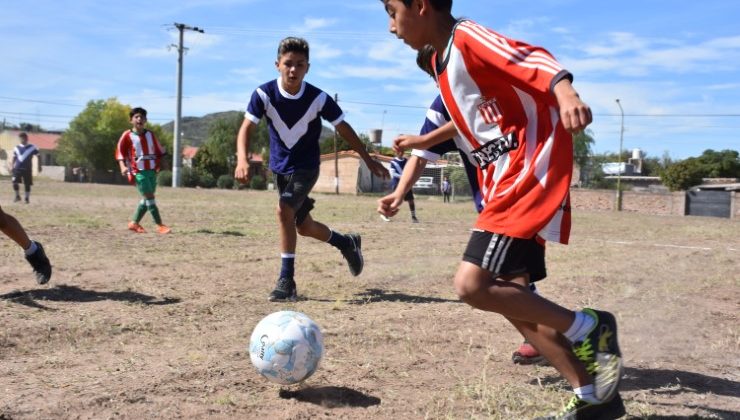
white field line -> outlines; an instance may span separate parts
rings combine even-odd
[[[641,245],[655,247],[680,249],[709,251],[722,250],[722,249],[733,252],[738,252],[740,249],[735,248],[731,247],[723,248],[704,247],[666,244],[654,243],[652,244],[639,242],[629,241],[603,240],[594,239],[585,239],[588,241],[593,241],[612,244],[625,245]]]

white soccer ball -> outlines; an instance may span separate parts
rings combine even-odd
[[[262,319],[253,330],[250,341],[249,350],[252,363],[261,375],[273,382],[286,385],[300,382],[311,376],[317,369],[323,353],[323,337],[319,327],[316,323],[303,313],[291,311],[280,311],[271,314]]]

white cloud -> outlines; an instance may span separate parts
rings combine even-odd
[[[313,42],[311,46],[311,59],[330,59],[339,57],[343,55],[343,51],[328,44]]]
[[[294,29],[305,31],[311,31],[327,27],[334,25],[337,21],[336,19],[318,18],[310,18],[308,17],[304,19],[303,25],[299,28]]]

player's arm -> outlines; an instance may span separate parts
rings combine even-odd
[[[561,120],[565,129],[572,133],[580,132],[586,128],[592,121],[592,113],[590,107],[581,100],[578,94],[572,85],[569,79],[563,78],[553,86],[553,93],[558,103]]]
[[[119,164],[120,173],[124,176],[128,174],[130,165],[128,157],[129,156],[129,148],[131,147],[130,140],[128,140],[127,133],[129,132],[124,132],[117,144],[116,149],[115,157]]]
[[[378,200],[378,207],[377,212],[387,217],[393,217],[398,211],[403,202],[404,197],[420,177],[426,165],[427,160],[413,154],[408,160],[405,166],[398,184],[396,188],[393,192]]]
[[[250,138],[254,136],[257,125],[250,118],[245,118],[238,132],[236,141],[237,157],[237,163],[234,176],[236,180],[242,183],[248,182],[249,172],[249,167],[248,154]]]
[[[382,178],[387,179],[389,176],[388,170],[379,162],[375,161],[370,155],[365,148],[364,145],[357,135],[353,128],[346,121],[340,121],[335,127],[340,136],[346,140],[349,144],[361,157],[373,174]]]
[[[458,134],[456,128],[452,122],[447,122],[447,123],[425,134],[417,135],[407,135],[403,134],[398,136],[394,141],[393,146],[394,151],[404,151],[408,149],[420,149],[425,150],[454,137]]]

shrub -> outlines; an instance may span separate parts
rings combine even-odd
[[[157,185],[162,186],[171,186],[173,177],[172,172],[168,170],[163,170],[159,172],[157,180]]]
[[[231,175],[228,175],[224,174],[219,177],[216,182],[217,187],[221,189],[233,189],[235,180],[234,179]]]
[[[256,175],[251,178],[250,183],[250,188],[252,189],[261,190],[265,190],[267,186],[265,178],[259,175]]]
[[[704,173],[703,169],[696,158],[688,158],[688,159],[669,165],[661,174],[662,183],[667,186],[671,191],[688,190],[690,187],[701,184]]]
[[[208,173],[202,173],[200,174],[199,175],[198,186],[202,187],[203,188],[213,188],[215,187],[217,182],[215,178],[212,174]]]
[[[194,188],[199,185],[200,178],[195,170],[191,168],[187,167],[183,167],[180,172],[181,178],[181,185],[184,187]]]

